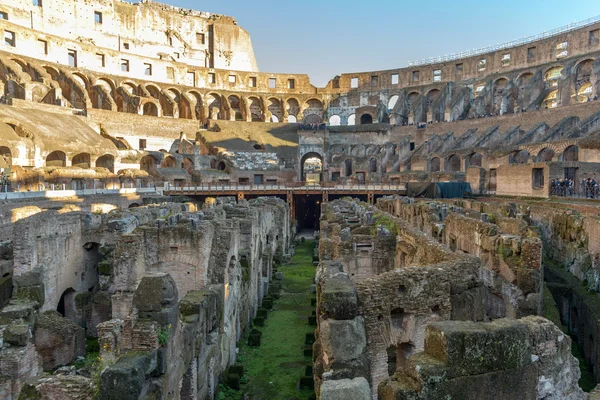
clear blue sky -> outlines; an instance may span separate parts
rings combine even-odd
[[[397,68],[407,66],[408,61],[454,53],[520,38],[600,15],[600,0],[594,0],[487,0],[472,1],[424,0],[419,1],[391,0],[368,1],[348,0],[259,0],[255,1],[243,0],[156,0],[177,6],[233,16],[251,35],[259,69],[263,72],[304,73],[310,75],[312,84],[322,87],[333,77],[344,72],[355,72]]]

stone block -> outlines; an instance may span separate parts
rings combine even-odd
[[[347,274],[343,273],[338,273],[324,278],[321,284],[321,290],[319,300],[319,308],[323,314],[327,314],[331,318],[338,320],[353,319],[358,314],[358,298],[356,289],[354,285]]]
[[[141,312],[155,312],[160,311],[165,308],[177,305],[178,297],[176,284],[170,275],[166,274],[144,277],[139,284],[135,292],[133,300],[133,305]]]
[[[4,332],[4,341],[12,345],[17,346],[25,346],[31,341],[32,335],[30,325],[26,324],[13,324],[8,326]]]
[[[320,395],[321,400],[371,400],[371,392],[369,384],[365,378],[360,377],[353,379],[329,380],[322,383]]]
[[[68,319],[53,311],[40,314],[34,336],[36,348],[42,357],[43,365],[44,370],[51,370],[61,366],[69,364],[81,356],[85,356],[85,329],[75,324]]]
[[[425,351],[428,355],[445,363],[452,369],[450,375],[458,376],[482,374],[500,370],[517,369],[529,364],[530,360],[531,349],[529,344],[527,326],[523,323],[513,320],[501,319],[488,323],[447,321],[430,324],[427,328],[425,342]]]
[[[156,353],[138,352],[132,352],[123,356],[114,364],[110,366],[102,372],[100,379],[100,392],[98,398],[100,400],[138,400],[147,386],[146,377],[150,375],[157,366]]]
[[[345,362],[357,359],[364,353],[366,346],[366,335],[363,317],[358,317],[352,320],[344,320],[340,321],[330,319],[322,321],[320,325],[319,337],[323,353],[327,354],[327,359],[339,362]]]

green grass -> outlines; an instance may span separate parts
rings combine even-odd
[[[251,400],[284,400],[289,398],[308,399],[312,392],[307,390],[301,391],[296,390],[296,385],[300,377],[304,375],[306,366],[311,365],[312,361],[310,357],[304,357],[303,352],[306,334],[314,331],[314,327],[308,325],[308,317],[314,308],[310,306],[311,295],[308,288],[314,283],[315,268],[312,264],[313,248],[313,240],[297,244],[295,255],[290,264],[277,268],[284,274],[283,289],[280,300],[275,300],[274,310],[270,312],[264,327],[256,327],[263,333],[260,348],[250,348],[245,340],[240,346],[238,363],[245,365],[247,382],[239,392],[224,391],[225,396],[217,397],[223,400],[238,400],[246,393]]]

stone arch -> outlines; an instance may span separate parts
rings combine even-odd
[[[361,125],[372,124],[373,122],[373,118],[371,114],[367,113],[366,113],[362,115],[360,119],[360,123]]]
[[[186,157],[187,158],[184,158],[181,164],[181,168],[186,170],[187,172],[191,174],[193,172],[194,168],[194,163],[191,159]]]
[[[322,121],[322,119],[319,115],[315,114],[308,114],[310,115],[305,115],[303,122],[305,124],[320,124]]]
[[[62,294],[59,300],[56,311],[62,315],[62,316],[71,320],[75,320],[76,310],[75,301],[76,291],[70,287],[65,290]]]
[[[394,109],[399,99],[399,97],[398,95],[394,95],[389,98],[387,106],[388,110],[390,111]]]
[[[439,157],[434,157],[429,160],[429,172],[439,172],[441,169],[441,162]]]
[[[575,83],[574,92],[571,96],[575,98],[575,102],[580,103],[590,101],[594,95],[594,89],[591,78],[592,78],[594,60],[589,58],[579,62],[575,68]]]
[[[5,146],[0,146],[0,168],[12,167],[12,154],[11,149]]]
[[[114,173],[114,165],[115,159],[113,155],[109,154],[105,154],[97,159],[96,162],[96,167],[99,168],[105,168],[109,170],[110,172]]]
[[[162,111],[163,116],[168,116],[176,118],[179,118],[180,114],[180,110],[181,94],[177,89],[173,88],[169,88],[162,91],[162,94],[160,103]]]
[[[222,160],[217,163],[216,168],[218,170],[225,171],[226,169],[226,165],[225,161]]]
[[[550,148],[546,147],[539,151],[539,152],[536,158],[536,162],[550,162],[554,158],[555,154],[554,150]]]
[[[194,108],[194,112],[197,120],[204,121],[205,119],[202,110],[204,109],[202,108],[203,104],[202,95],[196,91],[191,91],[187,92],[187,95],[195,101]]]
[[[128,93],[131,95],[138,95],[138,85],[135,83],[131,81],[128,80],[126,81],[121,82],[120,87],[124,89]]]
[[[230,120],[241,121],[245,121],[241,99],[236,95],[231,95],[228,97],[230,117],[229,118]]]
[[[546,70],[543,76],[547,86],[550,87],[558,87],[559,80],[561,79],[562,74],[564,67],[560,65],[556,65],[546,69]]]
[[[355,114],[351,114],[348,118],[347,125],[352,126],[356,124],[356,116]]]
[[[330,126],[337,126],[341,125],[341,119],[339,115],[333,115],[329,118],[329,122],[328,120]]]
[[[509,158],[509,163],[512,164],[526,164],[529,162],[530,158],[530,154],[527,150],[523,149],[523,150],[513,152]]]
[[[262,103],[260,99],[256,97],[249,97],[248,100],[248,105],[249,111],[251,115],[251,120],[254,122],[264,122],[264,114],[262,106]]]
[[[66,154],[63,152],[58,150],[52,152],[47,155],[46,160],[46,166],[61,167],[65,167],[66,165]]]
[[[439,108],[434,110],[434,103],[438,101],[441,96],[441,90],[435,88],[428,91],[425,96],[426,100],[426,109],[428,113],[431,112],[430,119],[431,117],[431,121],[438,121],[443,118],[443,111],[441,114]]]
[[[79,82],[82,86],[84,88],[88,91],[91,86],[88,77],[83,74],[79,72],[72,72],[73,78]]]
[[[493,110],[495,114],[500,115],[505,114],[502,109],[502,105],[504,94],[505,89],[509,82],[507,78],[502,77],[495,80],[492,87],[493,93]]]
[[[297,123],[297,119],[295,115],[288,115],[288,123]]]
[[[318,116],[319,118],[319,122],[321,122],[323,115],[323,104],[320,100],[314,98],[307,100],[304,104],[303,109],[304,107],[304,116],[306,121],[307,116],[314,115]]]
[[[301,160],[301,181],[303,182],[307,181],[307,174],[319,174],[319,182],[323,181],[322,177],[323,165],[323,156],[316,152],[309,152],[304,155]]]
[[[465,160],[466,164],[466,168],[471,167],[482,167],[482,163],[483,157],[481,153],[479,153],[475,152],[467,156]]]
[[[86,169],[90,168],[91,164],[91,158],[89,153],[82,153],[75,155],[72,159],[71,166]]]
[[[559,101],[558,94],[559,96],[558,90],[551,90],[544,99],[542,103],[542,108],[545,109],[549,109],[556,108],[558,105]]]
[[[140,163],[140,169],[147,172],[152,175],[156,174],[156,169],[159,162],[157,158],[154,156],[150,154],[148,154],[141,158]]]
[[[371,158],[369,161],[369,173],[377,173],[378,171],[378,166],[377,159],[375,158]]]
[[[283,120],[283,114],[281,102],[279,99],[272,97],[267,100],[268,104],[268,109],[272,117],[270,122],[278,122]]]
[[[151,97],[157,100],[161,99],[160,98],[161,92],[162,91],[157,85],[153,84],[146,84],[145,87],[146,90]]]
[[[563,152],[561,157],[562,161],[569,162],[574,162],[579,161],[579,147],[575,145],[571,145],[566,148]]]
[[[159,115],[158,109],[157,105],[152,102],[148,101],[143,105],[142,110],[143,115],[150,116],[158,117]]]
[[[460,172],[461,170],[461,159],[459,155],[457,154],[452,154],[446,158],[444,168],[445,166],[445,172]]]
[[[352,168],[352,159],[346,159],[344,162],[344,175],[345,177],[349,177],[352,176],[353,171]]]
[[[290,116],[294,116],[297,120],[299,112],[300,112],[300,105],[299,107],[300,102],[296,98],[292,97],[293,98],[288,98],[286,101],[286,111],[288,115],[288,119],[289,117]]]
[[[174,156],[168,155],[162,160],[161,164],[161,168],[177,168],[177,161]]]
[[[221,97],[219,94],[210,92],[206,97],[206,102],[208,109],[208,114],[207,118],[213,120],[219,120],[224,119]]]

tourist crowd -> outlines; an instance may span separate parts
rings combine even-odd
[[[555,196],[582,197],[595,199],[600,197],[600,188],[597,182],[593,178],[581,179],[578,186],[573,179],[566,178],[564,179],[552,179],[550,183],[550,195]]]

